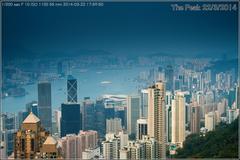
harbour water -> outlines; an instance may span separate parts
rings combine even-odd
[[[147,68],[134,68],[130,69],[108,70],[97,70],[91,69],[84,72],[80,72],[77,70],[73,70],[72,74],[78,81],[78,101],[83,100],[84,97],[89,97],[94,100],[104,94],[132,94],[137,93],[138,87],[140,83],[135,81],[136,77],[138,76],[141,71],[145,71]],[[37,83],[31,85],[23,86],[28,94],[24,96],[20,97],[10,97],[4,98],[2,103],[4,112],[8,112],[17,113],[17,112],[25,109],[25,105],[30,102],[37,99]],[[51,82],[52,88],[52,108],[55,109],[61,106],[61,103],[66,102],[67,82],[66,78],[58,79]],[[109,83],[100,83],[105,81]]]

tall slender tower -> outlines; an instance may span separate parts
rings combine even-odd
[[[183,142],[185,139],[185,100],[184,93],[182,92],[177,92],[173,100],[172,101],[172,143],[176,144],[177,146],[182,147]]]
[[[52,122],[51,98],[51,83],[49,82],[39,82],[38,85],[38,111],[39,117],[43,126],[46,130],[51,132]]]
[[[191,133],[199,133],[200,131],[200,105],[199,107],[197,103],[195,100],[191,106],[190,115],[191,113],[190,122],[190,129]]]
[[[67,101],[70,103],[77,103],[77,79],[75,79],[72,75],[68,75],[67,84]]]
[[[140,97],[138,96],[128,96],[127,99],[127,129],[129,134],[136,134],[136,127],[137,119],[139,119],[140,115]]]
[[[155,158],[166,158],[166,142],[165,123],[165,87],[164,83],[160,81],[161,82],[158,82],[154,85],[148,88],[148,133],[150,137],[154,137],[156,139],[158,148],[158,151]]]

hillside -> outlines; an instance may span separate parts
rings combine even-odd
[[[182,149],[178,149],[177,152],[179,154],[175,155],[175,158],[187,158],[185,157],[192,158],[238,158],[238,119],[232,123],[228,125],[226,124],[221,124],[217,126],[215,131],[208,132],[205,137],[198,135],[200,134],[195,134],[189,135],[186,139],[186,140]]]

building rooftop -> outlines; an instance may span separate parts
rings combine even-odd
[[[40,120],[36,115],[31,112],[25,119],[23,122],[24,123],[38,123]]]
[[[57,144],[57,142],[52,136],[48,136],[44,143],[45,145],[48,144],[55,144],[53,145]]]

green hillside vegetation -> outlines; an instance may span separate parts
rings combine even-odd
[[[192,134],[187,137],[186,140],[183,145],[183,148],[177,150],[178,154],[173,157],[178,158],[229,158],[238,158],[238,119],[235,120],[235,121],[230,124],[224,124],[222,123],[216,127],[215,131],[211,131],[206,134],[205,136],[201,136],[198,134]]]

